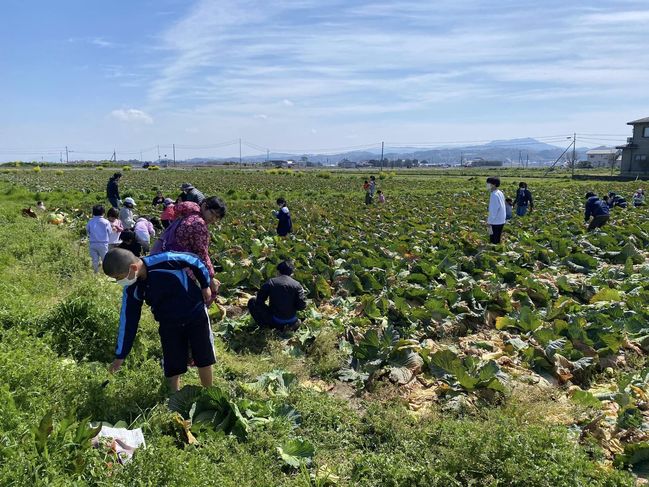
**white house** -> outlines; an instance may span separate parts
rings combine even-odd
[[[618,149],[612,148],[607,148],[603,149],[594,149],[587,151],[587,160],[589,164],[593,167],[610,167],[615,164],[615,162],[620,152]]]

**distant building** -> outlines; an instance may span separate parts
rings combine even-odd
[[[619,149],[611,148],[607,148],[605,149],[594,149],[587,151],[587,161],[591,167],[595,168],[598,167],[610,167],[614,166],[617,158],[621,151]]]
[[[264,163],[265,167],[266,166],[278,168],[291,168],[293,165],[293,161],[287,160],[271,160]]]
[[[338,163],[338,167],[343,168],[356,168],[357,166],[358,165],[354,162],[347,159],[343,159]]]
[[[649,175],[649,117],[626,123],[633,126],[633,136],[626,139],[628,144],[616,147],[616,149],[622,149],[621,175],[628,176],[645,176]]]
[[[486,160],[479,157],[474,159],[466,161],[464,165],[468,167],[499,167],[503,166],[503,161],[491,160]]]

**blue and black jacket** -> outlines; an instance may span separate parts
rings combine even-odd
[[[518,205],[519,206],[528,206],[533,207],[533,198],[531,192],[526,188],[518,188],[515,199],[513,203],[514,206]]]
[[[600,216],[609,215],[610,211],[608,205],[602,200],[601,200],[596,196],[592,196],[586,201],[585,210],[585,221],[589,221],[591,216],[595,217]]]
[[[278,236],[285,236],[292,231],[292,222],[289,210],[286,206],[282,206],[277,213],[278,223],[277,230]]]
[[[115,355],[116,359],[124,359],[131,350],[138,329],[143,302],[150,306],[154,317],[161,327],[177,325],[191,320],[199,314],[205,312],[201,289],[209,288],[210,278],[207,268],[196,255],[182,252],[166,252],[141,258],[148,273],[146,279],[137,281],[124,289],[121,308],[119,328]],[[188,276],[184,269],[191,269],[200,285],[200,289]]]

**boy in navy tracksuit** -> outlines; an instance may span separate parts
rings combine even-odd
[[[585,222],[588,223],[591,217],[593,218],[588,227],[588,231],[591,231],[602,226],[607,223],[610,217],[610,211],[606,202],[599,199],[593,192],[589,192],[586,194],[585,217]]]
[[[287,206],[285,198],[279,198],[275,201],[279,207],[279,211],[274,211],[273,213],[278,220],[277,232],[279,236],[286,236],[287,234],[292,232],[292,222],[289,210]]]
[[[210,277],[207,269],[197,256],[188,253],[168,252],[140,258],[125,249],[116,248],[108,252],[103,262],[103,271],[124,287],[115,359],[109,370],[113,372],[118,370],[131,349],[137,332],[143,303],[148,303],[158,324],[163,354],[164,374],[167,378],[172,392],[180,389],[180,376],[187,371],[188,354],[190,346],[202,385],[208,388],[212,383],[212,366],[215,362],[215,358],[209,321],[205,305],[211,299]],[[184,269],[190,269],[201,287],[188,277]]]
[[[528,185],[524,182],[519,182],[519,188],[517,191],[515,199],[512,206],[516,208],[516,212],[517,216],[524,216],[528,211],[528,207],[530,212],[532,211],[534,206],[532,194],[528,189]]]

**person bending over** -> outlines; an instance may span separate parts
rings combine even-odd
[[[282,331],[287,330],[295,330],[299,325],[299,321],[296,315],[297,311],[306,309],[306,303],[304,291],[300,283],[291,277],[294,270],[293,263],[287,260],[280,263],[277,267],[280,275],[267,281],[261,288],[255,297],[251,298],[248,303],[248,310],[259,327],[274,328]],[[265,304],[268,299],[270,304]]]
[[[190,346],[194,363],[197,367],[201,383],[205,388],[212,385],[212,366],[215,362],[215,357],[209,320],[205,305],[211,299],[210,278],[207,269],[198,257],[187,253],[169,252],[138,258],[129,251],[117,248],[109,251],[103,262],[103,272],[124,287],[115,358],[109,369],[111,373],[118,371],[132,347],[138,329],[143,303],[148,304],[155,319],[159,324],[159,332],[162,348],[164,374],[172,391],[178,391],[180,387],[180,376],[186,372]],[[188,278],[185,269],[191,269],[199,284]]]
[[[117,248],[125,249],[133,253],[136,257],[140,257],[143,251],[141,244],[137,240],[135,234],[132,230],[125,230],[120,234],[121,242]]]
[[[610,217],[610,211],[606,202],[599,199],[593,192],[589,192],[586,194],[585,215],[585,221],[588,225],[588,231],[592,231],[596,228],[600,228],[608,222]],[[592,215],[592,221],[590,219]]]

